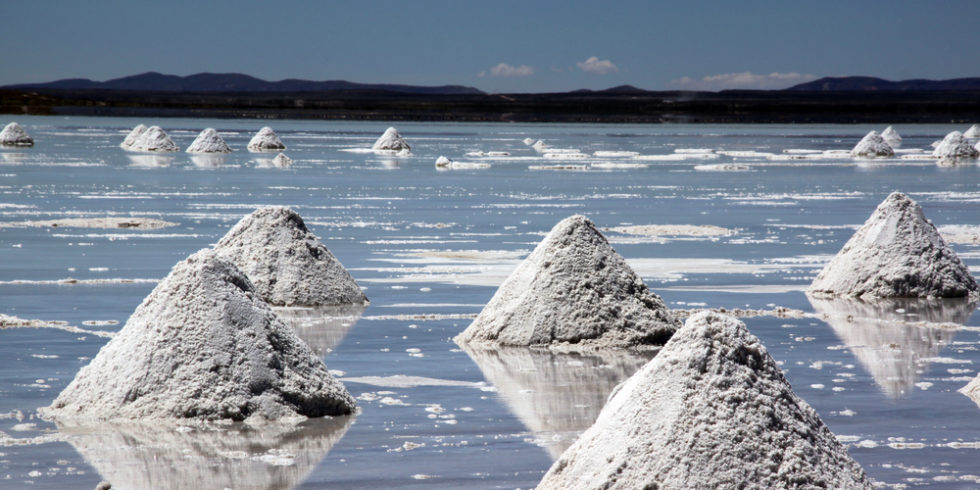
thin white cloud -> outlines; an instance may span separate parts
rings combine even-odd
[[[617,72],[619,71],[618,67],[609,60],[601,60],[594,56],[585,60],[585,61],[576,63],[576,66],[581,70],[585,72],[601,75]]]
[[[815,75],[792,72],[786,73],[755,74],[750,72],[741,72],[706,76],[701,79],[695,79],[684,77],[672,81],[672,85],[682,90],[714,91],[730,89],[773,90],[787,88],[797,84],[808,82],[817,79]]]
[[[491,76],[496,77],[512,77],[529,76],[534,74],[535,70],[533,67],[526,65],[514,66],[504,63],[499,63],[499,64],[491,68],[487,71],[482,71],[478,73],[479,77]]]

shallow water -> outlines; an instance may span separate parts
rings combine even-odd
[[[365,289],[372,302],[363,312],[288,312],[290,320],[360,401],[358,416],[279,432],[210,431],[123,427],[92,431],[60,430],[32,414],[49,404],[108,339],[74,329],[30,328],[0,329],[0,432],[0,487],[90,487],[107,478],[118,488],[201,483],[213,487],[531,487],[597,411],[607,391],[643,361],[624,356],[581,358],[518,352],[465,352],[451,341],[492,296],[496,287],[557,221],[574,213],[590,216],[653,289],[675,308],[723,307],[772,310],[777,305],[808,313],[801,317],[760,316],[744,319],[783,367],[796,392],[811,404],[873,478],[888,485],[975,487],[980,481],[980,407],[956,391],[976,375],[980,357],[980,319],[973,305],[905,309],[916,320],[963,322],[966,328],[937,328],[891,322],[899,305],[877,310],[851,304],[811,303],[801,291],[889,192],[900,189],[918,201],[975,273],[980,264],[980,170],[976,163],[944,168],[925,158],[855,161],[842,155],[798,160],[783,157],[850,148],[873,127],[829,125],[705,125],[396,124],[414,148],[412,157],[399,157],[341,150],[369,147],[388,124],[363,122],[17,117],[36,140],[35,148],[0,151],[0,313],[99,331],[118,331],[136,306],[178,260],[217,241],[237,220],[259,205],[278,204],[293,206]],[[127,154],[117,145],[136,123],[160,124],[183,149],[206,127],[216,127],[235,152],[219,158]],[[131,216],[154,218],[177,225],[154,229],[21,226],[23,222]],[[289,169],[270,168],[264,160],[274,156],[243,151],[252,133],[267,123],[278,132],[295,164]],[[959,126],[908,125],[895,127],[904,138],[903,149],[923,148]],[[601,157],[545,157],[520,142],[528,136],[560,149],[620,152]],[[440,154],[460,162],[491,163],[488,169],[437,171],[433,164]],[[465,156],[473,151],[511,153],[493,157]]]

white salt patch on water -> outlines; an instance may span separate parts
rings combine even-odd
[[[634,157],[639,155],[639,153],[634,151],[620,151],[598,150],[593,153],[594,156],[599,157],[613,158],[622,157]]]
[[[65,278],[54,280],[14,280],[0,281],[0,285],[100,285],[123,284],[153,284],[158,283],[160,279],[121,278],[86,279]]]
[[[694,170],[699,171],[722,172],[728,172],[747,171],[752,169],[749,165],[729,163],[727,164],[718,164],[698,165],[694,166]]]
[[[650,165],[641,163],[626,163],[604,162],[600,162],[591,164],[591,167],[597,169],[641,169],[646,168]]]
[[[587,171],[589,166],[585,165],[532,165],[528,167],[528,169],[534,171]]]
[[[177,223],[160,220],[152,218],[140,217],[105,217],[103,218],[67,218],[37,221],[7,222],[0,222],[0,228],[9,227],[63,227],[112,229],[116,228],[137,229],[158,229],[177,225]]]
[[[630,226],[623,226],[603,228],[603,231],[637,235],[656,236],[725,236],[734,234],[735,230],[712,225],[634,225]]]
[[[479,388],[485,387],[487,383],[481,382],[473,382],[406,375],[394,375],[390,376],[375,376],[345,377],[340,380],[346,383],[357,383],[389,388],[412,388],[426,386],[437,386]]]

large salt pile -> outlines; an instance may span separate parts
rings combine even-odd
[[[974,124],[964,133],[964,137],[971,139],[980,139],[980,124]]]
[[[302,218],[296,212],[286,207],[277,206],[261,208],[239,221],[214,247],[215,251],[237,265],[250,279],[258,293],[270,304],[282,306],[321,306],[366,303],[367,298],[344,267],[318,238],[308,230]]]
[[[248,278],[231,263],[222,259],[212,250],[201,250],[174,266],[170,274],[148,295],[119,332],[77,376],[42,414],[60,421],[111,419],[149,420],[194,418],[243,420],[253,417],[272,419],[301,416],[314,417],[352,413],[356,403],[341,383],[331,376],[326,367],[258,295]]]
[[[247,149],[252,152],[267,152],[284,150],[286,147],[282,142],[274,131],[269,127],[263,127],[256,133],[247,145]]]
[[[8,123],[1,132],[0,130],[0,146],[29,147],[34,146],[34,140],[17,122]]]
[[[881,134],[882,137],[889,146],[894,149],[900,147],[902,143],[903,139],[895,129],[891,126],[888,126]]]
[[[969,143],[962,133],[957,131],[953,131],[946,136],[935,149],[932,154],[934,157],[957,160],[974,159],[980,157],[980,152]]]
[[[120,145],[120,147],[126,150],[131,150],[136,143],[142,135],[148,128],[144,124],[139,124],[130,131],[127,135],[124,140]]]
[[[777,364],[757,338],[739,320],[712,312],[694,314],[651,362],[617,388],[594,424],[554,464],[539,484],[539,489],[616,488],[873,488],[866,475],[810,406],[796,395]]]
[[[389,127],[377,141],[372,145],[372,150],[388,150],[393,151],[412,150],[407,142],[398,132],[394,127]]]
[[[960,258],[950,249],[931,222],[926,219],[919,205],[902,193],[894,192],[885,199],[863,225],[819,274],[806,292],[814,296],[889,297],[962,297],[978,291],[978,284]]]
[[[138,136],[131,146],[127,149],[131,151],[144,152],[175,152],[180,150],[163,129],[158,126],[151,126]]]
[[[884,138],[875,131],[871,131],[851,150],[850,155],[853,157],[890,157],[894,156],[894,149],[886,142]]]
[[[206,128],[201,132],[187,149],[186,153],[231,153],[231,149],[214,128]]]
[[[559,222],[536,248],[503,283],[490,301],[470,326],[454,339],[459,343],[481,343],[495,345],[548,345],[573,348],[611,347],[628,348],[663,344],[680,325],[666,307],[662,299],[647,287],[587,217],[576,215]]]

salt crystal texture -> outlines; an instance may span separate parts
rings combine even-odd
[[[201,132],[187,149],[186,153],[230,153],[232,150],[214,128],[206,128]]]
[[[239,221],[214,247],[216,252],[236,264],[250,279],[258,293],[269,303],[278,306],[322,306],[366,303],[367,298],[345,268],[316,236],[308,230],[302,218],[294,211],[286,207],[265,207],[257,210]]]
[[[890,157],[894,156],[894,151],[890,145],[886,142],[884,138],[875,131],[871,131],[851,150],[850,155],[853,157]]]
[[[28,135],[26,131],[16,122],[8,123],[1,132],[0,130],[0,146],[30,147],[34,145],[34,141],[32,137]]]
[[[869,479],[811,407],[794,393],[783,372],[761,343],[739,320],[709,311],[693,315],[656,357],[616,389],[595,423],[551,466],[538,489],[621,488],[873,488]]]
[[[980,124],[974,124],[964,133],[964,137],[971,139],[975,139],[980,138]]]
[[[252,138],[247,146],[247,149],[252,152],[259,152],[278,151],[286,149],[286,147],[282,142],[274,131],[269,127],[263,127]]]
[[[963,134],[957,131],[953,131],[946,136],[935,149],[933,152],[934,157],[950,159],[975,159],[980,157],[980,151],[972,147]]]
[[[817,297],[835,296],[865,297],[963,297],[978,291],[978,284],[960,258],[950,249],[931,222],[926,219],[919,205],[902,193],[894,192],[885,199],[863,225],[819,274],[806,292]]]
[[[646,347],[663,344],[680,325],[667,308],[661,298],[649,289],[587,217],[576,215],[559,222],[536,248],[503,283],[490,301],[470,326],[454,339],[459,343],[481,343],[495,345],[546,345],[569,349],[610,347],[623,348]]]
[[[126,149],[131,151],[142,152],[175,152],[180,150],[163,129],[158,126],[151,126],[139,135],[130,147]]]
[[[888,126],[881,134],[882,137],[890,147],[894,149],[900,147],[902,143],[903,139],[899,134],[892,126]]]
[[[387,150],[396,151],[411,150],[410,146],[407,142],[398,132],[394,127],[389,127],[376,141],[372,147],[372,150]]]
[[[142,135],[148,128],[144,124],[139,124],[131,130],[120,145],[120,147],[126,150],[131,150],[138,140]]]
[[[356,403],[341,383],[330,375],[325,365],[258,295],[249,279],[236,267],[210,250],[202,250],[179,262],[139,306],[121,330],[74,379],[50,406],[41,410],[42,415],[60,420],[166,419],[255,420],[350,414]]]

